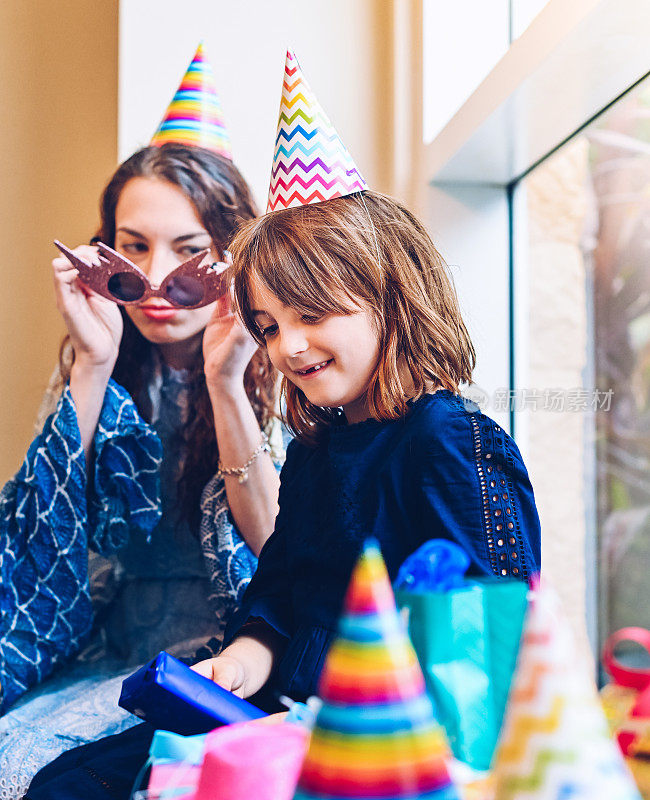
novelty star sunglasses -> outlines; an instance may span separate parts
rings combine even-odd
[[[138,304],[151,297],[161,297],[175,308],[188,309],[198,308],[210,304],[226,293],[229,286],[224,274],[228,267],[226,263],[201,264],[210,250],[205,250],[193,256],[167,275],[159,286],[152,285],[144,272],[134,263],[103,243],[97,242],[99,252],[100,266],[93,266],[78,256],[56,239],[53,243],[78,271],[80,282],[98,294],[121,305]]]

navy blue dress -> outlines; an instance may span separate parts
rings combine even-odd
[[[449,392],[440,391],[414,402],[405,418],[387,422],[369,421],[354,425],[339,424],[329,430],[319,447],[310,447],[295,439],[289,446],[281,475],[280,508],[275,530],[260,554],[259,563],[239,609],[226,629],[224,642],[231,642],[247,621],[261,618],[287,638],[287,645],[263,698],[271,702],[280,692],[301,701],[315,692],[324,657],[331,642],[353,565],[367,536],[378,538],[392,579],[406,556],[429,538],[447,538],[460,544],[471,557],[470,575],[512,576],[524,580],[540,569],[540,526],[531,485],[516,444],[502,429],[470,403]],[[135,778],[146,757],[153,731],[146,724],[63,754],[35,777],[25,800],[127,800]]]
[[[230,642],[248,619],[262,619],[288,639],[271,688],[300,701],[315,693],[324,658],[333,637],[348,581],[364,540],[373,535],[379,542],[392,580],[406,557],[429,538],[446,538],[459,544],[471,556],[469,574],[505,576],[526,579],[540,568],[540,526],[530,481],[516,444],[495,422],[481,413],[475,405],[445,390],[422,396],[402,419],[383,422],[372,420],[352,425],[343,423],[328,430],[317,448],[295,440],[290,445],[281,475],[280,508],[274,532],[261,553],[258,567],[244,596],[241,607],[227,626],[224,643]]]

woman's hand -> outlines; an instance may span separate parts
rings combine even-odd
[[[244,697],[244,692],[245,672],[243,664],[234,657],[226,655],[220,655],[220,656],[199,662],[191,667],[193,670],[216,683],[225,689],[240,697]]]
[[[122,316],[117,305],[111,301],[100,296],[83,286],[78,280],[78,272],[66,257],[60,256],[52,261],[57,308],[62,315],[69,333],[75,356],[75,365],[94,371],[100,370],[110,375],[116,361],[123,328]],[[82,245],[74,250],[75,254],[97,267],[100,264],[96,247]]]
[[[259,346],[232,312],[229,295],[227,294],[218,300],[213,314],[204,332],[203,343],[204,366],[207,386],[209,390],[218,392],[224,388],[242,387],[245,369]]]
[[[260,425],[244,386],[244,372],[258,346],[232,312],[228,296],[220,299],[204,333],[203,346],[206,382],[214,417],[214,425],[220,462],[225,467],[236,468],[248,465],[243,482],[240,474],[225,474],[224,479],[229,510],[238,530],[254,554],[258,555],[273,529],[277,508],[279,480],[272,460],[268,452],[260,452],[261,436]]]
[[[70,375],[70,390],[75,404],[78,425],[87,465],[91,464],[91,449],[102,406],[107,384],[116,362],[123,329],[122,317],[116,304],[86,289],[78,280],[78,271],[64,256],[54,258],[52,263],[57,307],[64,319],[74,351],[74,361]],[[96,247],[84,246],[76,247],[75,254],[96,266],[100,264]]]

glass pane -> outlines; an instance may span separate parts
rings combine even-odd
[[[650,85],[647,81],[616,104],[590,131],[590,167],[598,210],[598,229],[593,248],[595,356],[596,385],[613,393],[610,413],[598,417],[597,517],[600,549],[599,581],[603,634],[627,625],[650,627],[650,603],[647,596],[650,557]]]
[[[650,81],[644,81],[528,175],[517,187],[515,198],[515,329],[516,395],[515,432],[528,452],[543,523],[543,562],[571,610],[576,629],[586,614],[601,643],[610,632],[627,625],[650,627],[650,601],[646,598],[650,568]],[[527,406],[522,400],[528,393],[532,399]]]

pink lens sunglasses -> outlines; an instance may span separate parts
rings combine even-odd
[[[138,304],[151,297],[160,297],[176,308],[190,309],[202,307],[215,301],[229,289],[225,273],[229,265],[225,263],[201,264],[210,251],[205,250],[193,256],[167,275],[159,286],[152,285],[144,272],[134,263],[103,243],[98,242],[100,266],[93,266],[75,254],[57,239],[53,243],[78,271],[80,282],[98,294],[121,305]]]

